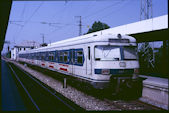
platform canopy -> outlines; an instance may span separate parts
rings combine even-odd
[[[162,16],[161,16],[150,19],[140,21],[128,24],[119,26],[113,28],[107,29],[102,31],[102,33],[117,33],[130,35],[135,37],[138,43],[140,42],[144,42],[159,41],[167,40],[169,39],[168,34],[168,15],[164,15]],[[101,32],[100,30],[99,32]]]
[[[131,36],[135,37],[137,41],[137,43],[144,42],[159,41],[169,40],[168,29],[161,29],[163,30],[159,30],[147,32],[141,33],[131,34]]]

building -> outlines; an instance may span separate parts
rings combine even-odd
[[[25,41],[27,40],[24,41],[19,44],[14,46],[14,48],[12,48],[11,53],[11,59],[16,60],[19,52],[28,50],[40,47],[40,44],[34,41]]]

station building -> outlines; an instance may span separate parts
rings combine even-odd
[[[28,41],[26,40],[22,42],[21,43],[14,46],[15,47],[11,49],[11,58],[12,60],[16,60],[19,52],[28,50],[40,47],[40,44],[34,41]]]

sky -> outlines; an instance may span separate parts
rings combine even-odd
[[[82,34],[86,33],[95,21],[100,21],[107,24],[112,28],[118,26],[135,22],[140,21],[140,12],[141,0],[93,0],[71,1],[67,0],[67,2],[60,0],[62,1],[13,1],[7,30],[5,40],[10,42],[10,49],[15,45],[20,43],[25,40],[29,40],[39,42],[37,43],[42,43],[42,37],[44,34],[44,40],[46,43],[50,43],[66,39],[75,37],[79,35],[79,16],[81,16],[82,26]],[[153,17],[156,17],[168,14],[168,0],[152,0],[153,10]],[[7,51],[7,44],[4,44],[4,48],[3,52]]]

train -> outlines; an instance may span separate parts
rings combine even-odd
[[[110,83],[115,90],[118,89],[121,83],[125,83],[126,86],[130,87],[133,81],[137,81],[138,77],[139,69],[139,63],[137,51],[137,46],[136,39],[131,36],[119,34],[99,34],[90,36],[85,35],[69,39],[56,42],[45,47],[42,47],[30,50],[23,51],[19,53],[17,60],[25,62],[39,66],[51,70],[76,78],[89,84],[93,87],[97,89],[103,89],[110,87]]]

